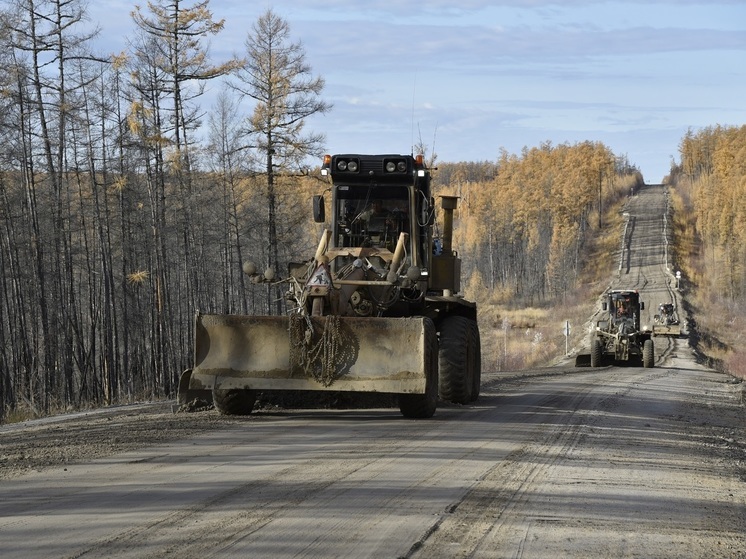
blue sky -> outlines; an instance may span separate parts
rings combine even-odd
[[[693,0],[632,2],[516,0],[366,0],[286,0],[250,2],[243,0],[210,0],[214,19],[225,19],[225,31],[210,40],[212,59],[219,62],[234,54],[243,55],[245,37],[260,14],[270,7],[289,23],[293,40],[301,41],[314,74],[327,80],[323,98],[335,106],[328,114],[309,119],[308,128],[325,134],[328,152],[409,153],[419,138],[436,151],[440,162],[496,160],[501,149],[513,153],[548,142],[555,144],[600,140],[618,155],[624,155],[643,172],[646,182],[659,182],[678,158],[678,144],[687,130],[719,124],[739,126],[746,123],[746,0],[720,1]],[[133,28],[129,14],[137,1],[97,0],[89,3],[90,18],[102,28],[98,47],[107,52],[121,51]],[[213,82],[213,93],[221,87]]]

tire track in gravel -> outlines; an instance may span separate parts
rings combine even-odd
[[[353,444],[345,443],[341,449],[336,449],[332,469],[329,464],[324,438],[318,436],[318,427],[299,427],[295,422],[300,414],[291,414],[290,421],[299,433],[282,443],[291,447],[307,436],[320,450],[311,452],[311,457],[298,462],[290,458],[291,464],[269,475],[202,498],[186,507],[94,542],[89,548],[78,552],[70,557],[144,557],[189,556],[212,557],[236,547],[236,541],[248,538],[298,507],[331,491],[337,486],[348,487],[355,482],[345,483],[355,477],[368,479],[376,464],[382,468],[381,453],[374,449],[383,445],[398,459],[420,452],[436,435],[431,434],[436,422],[422,423],[417,431],[422,436],[413,440],[400,440],[395,422],[382,429],[378,425],[374,434],[376,444],[372,446],[369,432],[364,438],[355,435],[366,430],[364,425],[345,422],[344,429],[350,431],[349,441],[363,441]],[[250,446],[269,456],[282,455],[276,445],[261,449],[263,445],[277,436],[275,428],[260,429],[253,420],[246,428],[253,431],[246,436],[250,439]],[[185,482],[191,485],[198,483],[190,478],[202,477],[203,471],[182,474]],[[158,458],[129,461],[152,464]],[[149,551],[145,554],[142,546],[134,543],[148,542]],[[228,463],[222,458],[216,469],[224,469]],[[213,446],[202,455],[209,457],[214,453]],[[194,462],[193,456],[178,462]],[[336,439],[339,434],[329,434],[329,439]],[[168,462],[153,467],[169,467]],[[227,448],[222,446],[220,452],[223,456]],[[169,543],[178,534],[177,543]]]
[[[471,407],[445,406],[436,418],[420,422],[402,420],[390,409],[355,412],[299,412],[253,416],[192,439],[150,449],[125,453],[91,463],[54,468],[4,483],[4,504],[0,504],[0,532],[44,526],[63,557],[93,557],[232,556],[284,556],[298,553],[321,557],[348,555],[351,541],[367,541],[378,531],[383,535],[370,543],[382,547],[381,556],[392,556],[391,549],[404,549],[427,528],[434,510],[442,510],[462,496],[464,482],[469,486],[502,451],[489,421],[488,403]],[[105,523],[100,520],[111,502],[123,512]],[[305,515],[318,534],[309,540],[308,528],[298,522],[297,515]],[[23,544],[33,555],[35,543],[22,537]],[[486,389],[485,403],[491,398]]]
[[[405,557],[409,558],[448,559],[453,558],[492,557],[491,542],[497,538],[514,542],[523,540],[528,530],[522,517],[514,512],[525,508],[538,484],[545,483],[548,474],[558,463],[566,459],[591,426],[600,412],[612,410],[631,387],[630,370],[605,369],[606,378],[603,385],[598,384],[598,372],[587,373],[589,380],[581,385],[576,374],[572,383],[558,391],[555,384],[563,380],[555,378],[544,387],[551,394],[535,399],[535,394],[526,395],[521,400],[525,422],[535,424],[534,439],[526,441],[487,471],[459,502],[447,510]],[[667,370],[654,369],[635,374],[641,381],[668,376]],[[536,413],[536,410],[556,410],[552,412]],[[520,546],[515,557],[521,555]]]

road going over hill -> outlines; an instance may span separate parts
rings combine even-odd
[[[484,372],[481,399],[473,406],[442,405],[432,420],[404,420],[396,409],[272,411],[241,418],[221,418],[213,411],[182,414],[119,410],[114,413],[0,427],[0,549],[3,559],[22,557],[190,557],[426,558],[746,557],[746,452],[742,385],[732,378],[697,365],[684,339],[669,338],[656,346],[656,368],[576,368],[571,365],[510,373]],[[628,201],[629,224],[614,286],[640,288],[649,307],[675,294],[663,259],[664,187],[649,185]]]

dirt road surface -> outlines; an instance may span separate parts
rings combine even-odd
[[[0,553],[3,558],[191,557],[422,558],[489,558],[746,557],[746,443],[744,429],[743,383],[698,365],[684,338],[656,339],[656,368],[576,368],[570,365],[511,373],[484,372],[481,399],[473,406],[441,405],[432,420],[405,420],[395,409],[269,411],[242,418],[224,418],[211,411],[174,415],[162,406],[143,406],[0,427]],[[621,287],[636,286],[655,300],[670,293],[670,271],[654,257],[635,263],[640,237],[654,249],[660,244],[642,234],[645,221],[655,230],[660,221],[639,214],[630,246],[629,269],[622,265],[615,280]],[[662,188],[649,188],[630,201],[629,212],[652,208],[662,197]]]

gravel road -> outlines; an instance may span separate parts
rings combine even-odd
[[[698,367],[683,346],[660,368],[555,369],[514,374],[486,374],[479,403],[469,407],[445,406],[429,421],[407,421],[395,409],[269,412],[229,421],[209,411],[189,415],[137,411],[1,431],[0,536],[3,557],[425,557],[743,557],[746,553],[746,450],[743,439],[742,385],[724,375]]]
[[[656,341],[656,368],[575,368],[570,365],[510,373],[484,372],[480,399],[472,406],[441,405],[432,420],[407,420],[395,409],[261,411],[245,418],[224,418],[212,411],[172,414],[168,403],[130,407],[0,427],[0,552],[3,558],[191,557],[422,558],[489,558],[746,557],[746,441],[744,437],[744,386],[740,381],[698,365],[685,339],[665,338]],[[629,269],[621,268],[615,282],[628,287],[632,282],[656,299],[669,293],[668,272],[656,257],[637,264],[631,256]],[[663,192],[652,188],[640,194],[645,208],[654,206]],[[641,216],[635,234],[645,230]]]

